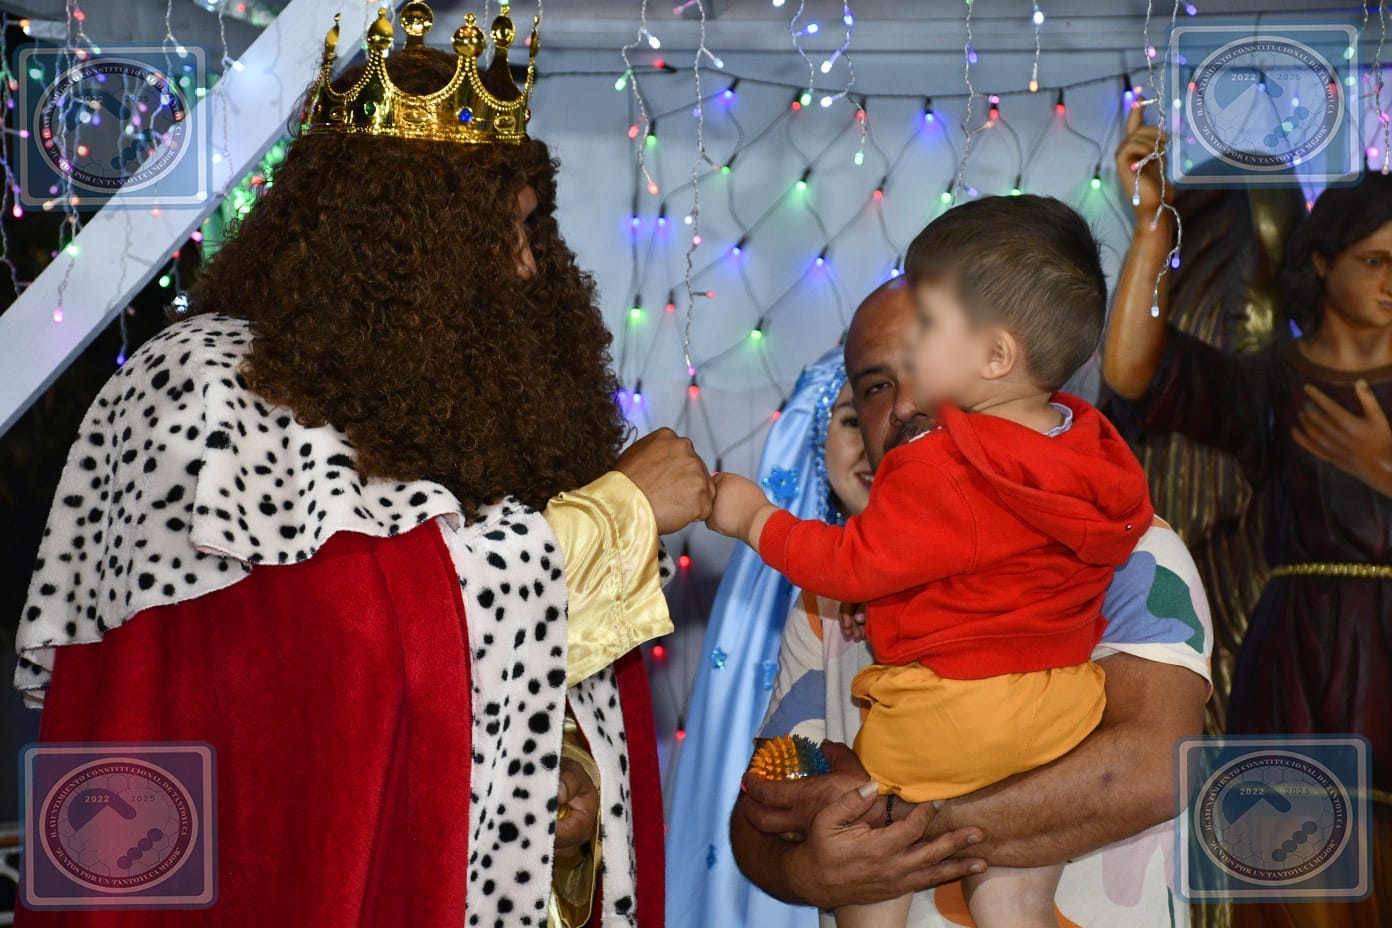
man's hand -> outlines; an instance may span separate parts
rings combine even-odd
[[[1362,415],[1351,413],[1340,404],[1311,384],[1304,387],[1310,401],[1298,413],[1298,426],[1292,432],[1293,441],[1311,454],[1348,473],[1380,493],[1392,496],[1392,428],[1373,391],[1365,381],[1360,379],[1355,387],[1363,411]]]
[[[558,863],[573,862],[579,858],[586,843],[594,839],[598,810],[599,796],[595,785],[581,765],[569,758],[562,758],[559,773],[558,806],[555,836],[555,857]]]
[[[766,834],[783,836],[801,841],[810,830],[815,816],[849,791],[860,788],[870,776],[848,745],[825,740],[820,747],[832,767],[828,774],[795,780],[768,780],[751,771],[743,776],[743,790],[749,801],[746,818],[758,830]],[[869,824],[883,823],[884,817],[884,801],[882,797],[867,809],[865,821]]]
[[[705,520],[710,514],[715,491],[715,485],[705,464],[695,452],[691,439],[680,437],[670,429],[662,428],[651,433],[628,448],[620,457],[615,469],[627,476],[647,498],[653,510],[659,534],[668,534],[680,530],[692,522]]]
[[[864,641],[866,637],[866,628],[867,614],[866,605],[862,603],[841,603],[839,610],[839,619],[844,640],[849,641]]]
[[[720,473],[715,476],[716,495],[713,507],[707,521],[708,527],[723,535],[744,541],[757,550],[760,535],[768,517],[777,511],[777,507],[770,503],[758,485],[744,477],[729,473]]]
[[[871,780],[859,788],[844,793],[814,817],[805,842],[785,846],[787,859],[783,870],[791,882],[789,895],[803,903],[825,908],[876,903],[914,892],[985,870],[986,862],[977,858],[953,857],[981,840],[979,829],[969,828],[949,833],[931,841],[923,841],[936,810],[928,803],[917,805],[907,818],[886,827],[874,827],[863,820],[877,801],[876,784]]]

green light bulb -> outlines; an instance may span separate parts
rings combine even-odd
[[[805,192],[807,188],[807,182],[803,180],[799,180],[796,185],[797,190],[800,192]]]
[[[169,275],[165,274],[158,279],[159,286],[162,288],[168,288],[171,283],[171,279]]]
[[[630,322],[635,323],[641,322],[644,313],[641,307],[637,307],[635,306],[629,310],[629,316]]]
[[[944,191],[940,196],[940,201],[944,204],[950,204],[952,201],[952,196],[950,192]]]
[[[763,340],[764,334],[761,329],[757,327],[750,331],[750,340],[757,342]]]
[[[1100,189],[1101,185],[1101,181],[1100,177],[1095,176],[1090,180],[1090,185],[1091,189],[1096,190]]]

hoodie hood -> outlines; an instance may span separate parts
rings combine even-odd
[[[1017,514],[1023,521],[1075,553],[1085,564],[1122,565],[1154,516],[1145,471],[1118,432],[1094,406],[1074,396],[1059,393],[1052,400],[1073,410],[1072,427],[1051,438],[1012,421],[986,414],[970,414],[948,404],[939,409],[939,420],[967,462],[987,479],[1002,504]]]

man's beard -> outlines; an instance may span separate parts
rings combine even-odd
[[[886,444],[885,450],[886,454],[890,451],[930,431],[936,427],[936,421],[934,417],[924,413],[918,413],[899,428]]]

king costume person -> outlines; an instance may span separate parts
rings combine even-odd
[[[407,44],[390,58],[394,29],[384,9],[369,30],[367,61],[332,85],[336,23],[278,182],[219,253],[194,291],[194,312],[149,341],[109,381],[91,406],[62,475],[18,632],[17,688],[42,711],[41,742],[207,742],[215,752],[217,897],[208,909],[152,911],[106,904],[87,911],[20,910],[17,925],[126,926],[660,926],[662,919],[663,828],[651,704],[637,644],[672,629],[662,593],[658,504],[626,467],[655,446],[618,453],[624,432],[593,288],[554,229],[554,162],[525,132],[538,43],[534,27],[526,87],[516,87],[506,61],[515,34],[506,4],[490,30],[496,50],[486,72],[477,65],[488,41],[471,14],[453,37],[454,56],[424,46],[432,11],[414,1],[399,13]],[[557,798],[567,764],[578,765],[598,793],[588,844],[559,861],[556,823],[572,809]],[[525,189],[539,203],[525,224],[510,208]],[[710,482],[684,441],[686,480]],[[518,234],[532,272],[512,280]]]

